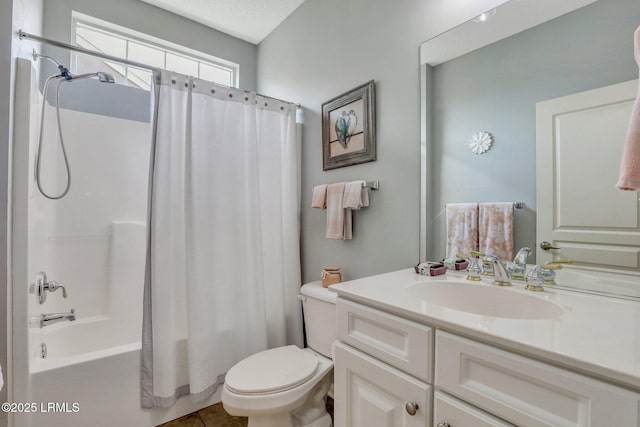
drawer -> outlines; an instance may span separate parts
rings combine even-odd
[[[337,335],[339,340],[363,351],[403,371],[411,374],[431,384],[433,375],[433,349],[434,329],[384,312],[339,298],[337,302]]]
[[[443,427],[447,426],[454,427],[514,427],[513,425],[503,421],[491,415],[440,391],[434,392],[434,419],[433,426],[438,427]]]
[[[514,424],[530,426],[639,426],[640,395],[618,387],[581,375],[447,333],[439,330],[436,335],[436,362],[435,383],[437,387]]]

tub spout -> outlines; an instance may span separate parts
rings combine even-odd
[[[41,314],[40,325],[41,328],[45,326],[63,321],[76,321],[75,313],[75,309],[71,309],[69,313],[61,313]]]

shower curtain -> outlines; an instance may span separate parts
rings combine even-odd
[[[180,396],[189,394],[195,402],[206,399],[223,383],[225,373],[238,361],[258,351],[287,344],[303,345],[301,308],[297,296],[300,285],[298,146],[294,105],[189,77],[175,75],[163,70],[154,74],[154,124],[149,193],[149,229],[145,286],[141,378],[143,407],[170,407]]]

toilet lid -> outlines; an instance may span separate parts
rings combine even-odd
[[[276,348],[257,353],[241,361],[228,371],[225,378],[225,384],[233,392],[244,394],[263,394],[286,390],[297,386],[309,380],[314,374],[319,360],[311,353],[302,350],[294,345]]]

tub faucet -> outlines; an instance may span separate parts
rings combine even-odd
[[[76,321],[75,312],[73,308],[67,313],[59,313],[41,314],[40,325],[41,328],[45,326],[63,321]]]
[[[511,279],[524,279],[526,271],[526,263],[527,257],[531,254],[532,250],[528,247],[522,247],[517,253],[513,261],[508,263],[506,269],[511,275]]]
[[[504,265],[502,261],[496,257],[491,255],[487,256],[483,259],[483,264],[488,264],[492,265],[495,279],[493,284],[500,286],[511,286],[510,276]]]

